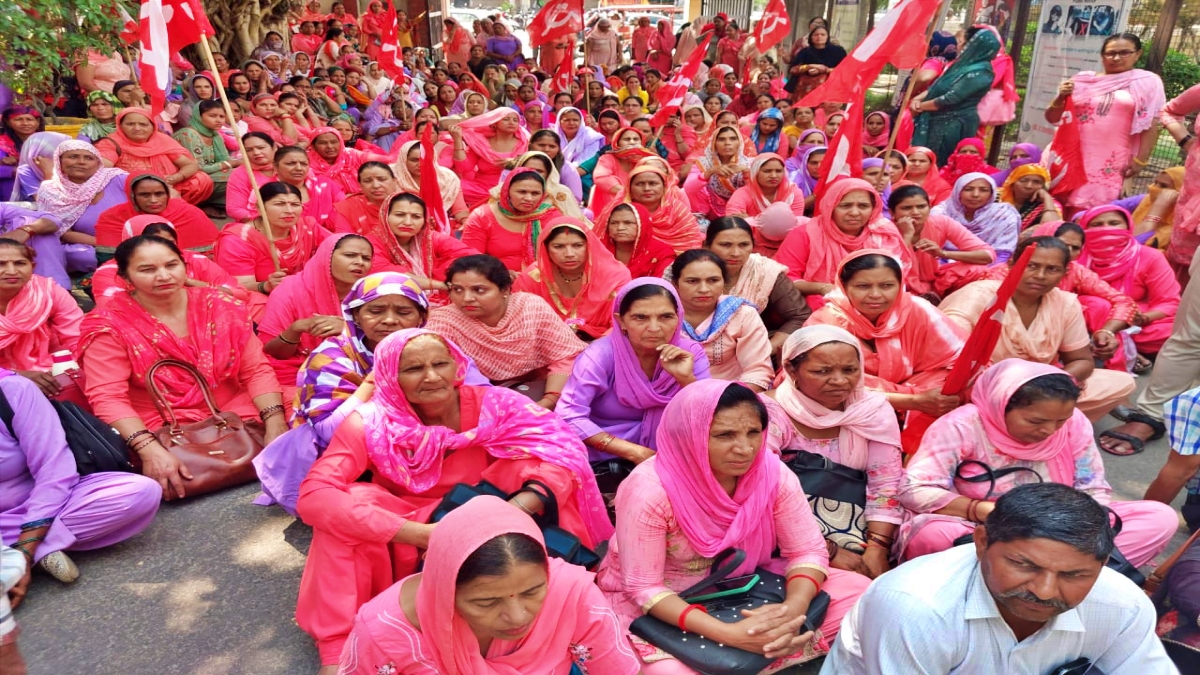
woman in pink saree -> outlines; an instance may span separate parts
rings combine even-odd
[[[520,126],[518,113],[508,107],[501,107],[483,114],[463,120],[449,130],[454,142],[454,169],[461,179],[463,196],[469,209],[474,209],[488,200],[491,189],[500,183],[500,177],[507,162],[520,156],[527,151],[530,134]]]
[[[1073,97],[1088,182],[1066,196],[1066,209],[1075,212],[1111,202],[1119,197],[1124,179],[1136,177],[1146,165],[1157,136],[1154,123],[1165,103],[1163,84],[1159,75],[1133,67],[1143,51],[1141,39],[1130,33],[1121,33],[1107,38],[1102,45],[1104,72],[1082,71],[1061,84],[1058,94],[1045,113],[1046,120],[1054,125],[1060,122],[1066,97]]]

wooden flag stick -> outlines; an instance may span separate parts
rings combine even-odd
[[[280,271],[281,267],[271,228],[257,180],[248,158],[241,136],[238,134],[231,105],[224,88],[215,82],[214,87],[217,91],[224,108],[228,123],[233,130],[233,135],[236,141],[243,160],[242,165],[248,176],[251,189],[256,200],[260,218],[263,224],[262,232],[267,240],[270,254],[275,271]],[[200,49],[211,72],[215,74],[218,72],[213,53],[206,36],[199,40]],[[219,136],[213,142],[224,142]]]
[[[893,149],[901,125],[900,121],[909,105],[915,88],[916,81],[920,66],[918,65],[911,73],[908,84],[896,122],[893,126],[886,148],[882,153],[882,157],[885,161]],[[928,45],[936,28],[942,21],[932,21],[925,35],[924,45]],[[949,7],[949,2],[943,2],[938,16],[943,18]]]

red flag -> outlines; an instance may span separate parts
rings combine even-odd
[[[650,121],[651,126],[662,126],[676,112],[680,109],[706,54],[713,35],[711,32],[704,40],[692,53],[688,61],[672,79],[662,85],[656,93],[656,99],[660,106]]]
[[[1061,196],[1088,183],[1088,178],[1084,165],[1079,129],[1072,97],[1068,96],[1064,104],[1061,120],[1043,160],[1051,175],[1049,190],[1053,196]]]
[[[863,115],[858,111],[861,106],[861,94],[858,101],[847,107],[843,122],[828,143],[828,151],[822,161],[819,172],[819,177],[815,192],[815,208],[819,210],[820,199],[829,185],[844,177],[861,177],[863,148],[862,139]]]
[[[575,78],[574,67],[575,40],[571,39],[568,43],[568,47],[564,56],[555,72],[553,79],[553,91],[558,92],[569,92],[571,83]]]
[[[170,82],[170,67],[171,57],[185,47],[215,33],[197,0],[142,0],[140,11],[140,64],[142,88],[151,98],[152,112],[155,117],[162,111],[165,101],[166,91]]]
[[[1019,259],[1015,262],[997,291],[994,299],[981,315],[954,364],[941,389],[943,395],[958,395],[964,393],[974,377],[990,363],[992,355],[1003,329],[1004,314],[1008,304],[1029,262],[1037,247],[1032,245],[1026,248]],[[905,454],[915,453],[925,432],[935,418],[917,411],[910,411],[906,419],[905,428],[902,433],[902,446]]]
[[[582,0],[553,0],[547,2],[529,24],[527,29],[531,46],[536,47],[550,43],[562,37],[575,34],[584,30]]]
[[[433,139],[434,123],[427,124],[422,132],[421,145],[420,172],[420,196],[425,203],[428,217],[435,225],[438,232],[445,233],[451,233],[450,223],[445,210],[441,192],[438,182],[436,155]]]
[[[689,61],[682,66],[678,74],[678,76],[690,82],[694,80],[707,54],[714,33],[710,32],[692,53],[689,57]]]
[[[398,43],[399,30],[398,32],[396,9],[392,0],[388,0],[383,3],[386,8],[386,16],[382,22],[381,45],[381,54],[378,60],[379,66],[400,86],[407,82],[408,78],[404,68],[402,53]]]
[[[140,36],[140,28],[138,23],[127,11],[123,4],[118,3],[117,8],[122,25],[119,35],[123,42],[131,46],[139,42]]]
[[[753,35],[755,39],[756,48],[759,53],[765,53],[780,42],[790,33],[791,28],[790,19],[785,4],[783,0],[770,0],[761,18],[755,27]]]
[[[941,0],[900,0],[885,16],[874,29],[831,73],[827,81],[806,95],[799,103],[804,106],[814,106],[827,101],[846,103],[857,100],[859,92],[865,92],[874,82],[886,64],[890,63],[899,69],[917,68],[924,59],[927,48],[924,32],[935,19]]]

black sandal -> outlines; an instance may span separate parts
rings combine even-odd
[[[1126,423],[1140,423],[1150,427],[1154,433],[1146,441],[1152,441],[1157,440],[1165,436],[1167,430],[1164,423],[1136,410],[1127,415],[1125,419]]]
[[[1098,436],[1098,445],[1100,449],[1114,456],[1131,456],[1141,453],[1145,448],[1145,440],[1132,435],[1112,430],[1107,430],[1102,432]],[[1131,452],[1118,452],[1111,448],[1105,446],[1101,441],[1106,438],[1112,438],[1129,444],[1131,448]]]

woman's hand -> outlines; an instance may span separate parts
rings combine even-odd
[[[186,496],[184,480],[193,480],[193,476],[183,463],[158,443],[150,443],[148,447],[138,451],[143,463],[142,474],[158,482],[163,492],[163,500],[170,501],[175,496],[182,499]]]
[[[1060,100],[1072,95],[1075,87],[1073,80],[1068,79],[1060,83],[1057,96]]]
[[[345,320],[339,317],[320,315],[315,315],[308,320],[312,322],[306,332],[316,338],[327,338],[342,334],[345,327]]]
[[[49,398],[57,395],[61,392],[61,388],[48,371],[26,370],[28,371],[16,371],[18,375],[30,380],[41,390],[43,394]]]
[[[888,551],[880,546],[868,546],[862,556],[862,561],[868,571],[865,575],[873,579],[878,577],[889,570],[890,566],[888,559]]]
[[[830,566],[834,568],[853,572],[861,574],[865,576],[872,577],[870,569],[862,556],[851,551],[838,547],[835,554],[830,560]]]
[[[671,344],[665,344],[658,347],[659,361],[664,371],[671,375],[682,387],[695,380],[694,369],[694,357],[691,352]]]
[[[33,162],[36,166],[41,175],[48,179],[53,175],[54,169],[53,159],[49,157],[38,156],[33,158]]]
[[[278,270],[269,275],[267,279],[263,283],[264,289],[269,293],[279,286],[287,276],[287,272],[283,270]]]
[[[1115,353],[1119,343],[1112,331],[1105,329],[1101,329],[1092,334],[1092,350],[1094,358],[1104,361],[1111,359]]]
[[[769,604],[755,609],[741,610],[745,618],[736,623],[727,624],[718,642],[774,659],[784,657],[800,651],[814,637],[812,632],[800,633],[806,617],[807,606],[800,607],[795,602],[788,604]]]
[[[932,389],[915,395],[910,408],[934,417],[939,417],[957,408],[962,403],[957,395],[943,395],[939,389]]]
[[[937,258],[944,257],[945,253],[941,246],[928,239],[921,239],[914,243],[913,248],[916,251],[922,252]]]
[[[33,564],[26,555],[25,559],[28,564],[24,575],[19,579],[15,585],[8,590],[8,597],[11,604],[11,608],[15,610],[21,603],[26,596],[31,583]],[[4,665],[1,661],[0,665]],[[7,673],[8,671],[2,671]]]
[[[376,387],[373,370],[364,377],[363,381],[354,392],[354,396],[359,399],[365,401],[369,401],[373,395]]]
[[[267,419],[264,423],[265,427],[265,444],[269,444],[288,430],[284,414],[274,414]]]

